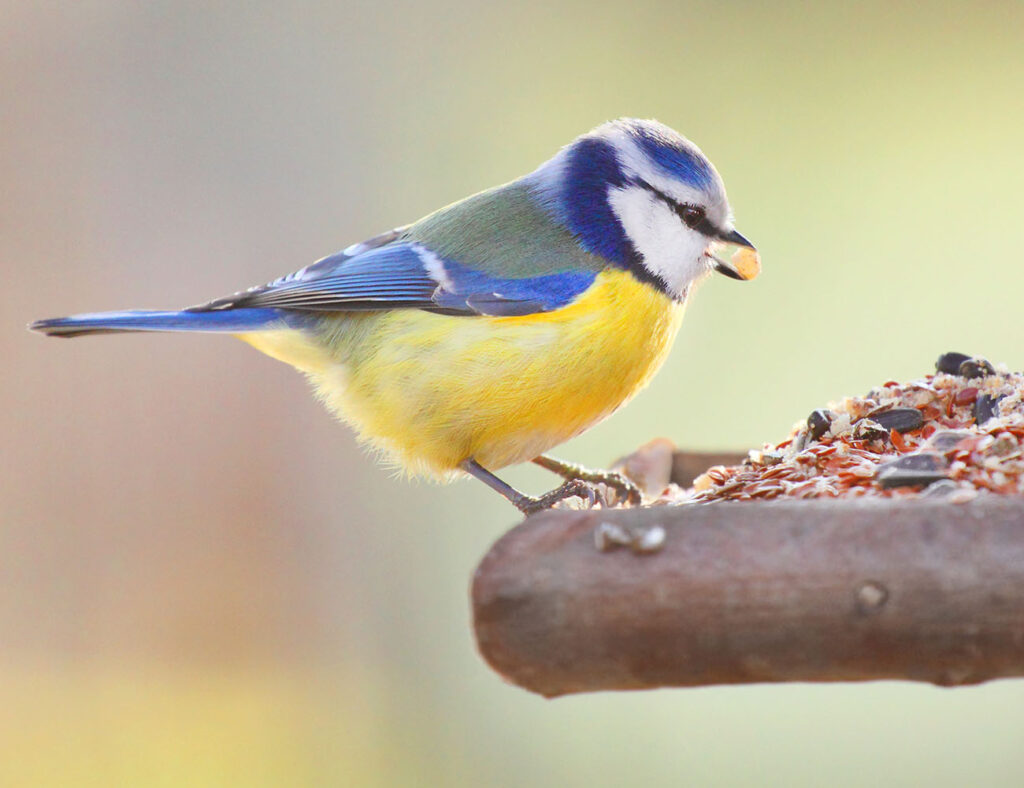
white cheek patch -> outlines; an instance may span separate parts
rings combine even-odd
[[[709,241],[705,236],[685,226],[674,211],[660,199],[643,188],[627,186],[609,188],[608,201],[634,246],[643,258],[643,265],[667,284],[670,293],[682,298],[692,284],[709,271],[706,253]]]

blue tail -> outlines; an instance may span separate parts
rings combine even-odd
[[[155,311],[139,310],[83,314],[66,317],[36,321],[29,326],[30,330],[37,331],[50,336],[73,337],[91,334],[145,331],[168,332],[218,332],[239,333],[269,328],[276,322],[285,327],[291,324],[296,316],[274,308],[241,308],[219,311]]]

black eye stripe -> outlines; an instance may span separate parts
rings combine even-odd
[[[721,235],[721,231],[716,227],[712,223],[705,215],[701,220],[693,226],[693,229],[707,236],[716,238]]]
[[[682,205],[660,190],[645,181],[637,179],[634,183],[650,192],[669,206],[688,227],[710,237],[717,237],[721,233],[714,225],[699,206],[687,205]],[[689,211],[699,211],[701,218],[695,223],[685,215]]]

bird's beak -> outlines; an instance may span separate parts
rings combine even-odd
[[[718,242],[740,247],[733,255],[730,263],[715,254],[709,253],[713,266],[716,271],[736,280],[747,281],[754,279],[760,272],[760,258],[753,244],[734,228],[727,232],[721,232],[717,237]]]
[[[733,229],[728,232],[723,232],[718,235],[718,240],[734,245],[748,248],[752,250],[756,251],[756,247],[744,236],[736,230]]]

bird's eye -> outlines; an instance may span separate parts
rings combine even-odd
[[[691,228],[696,228],[705,218],[705,212],[703,208],[688,205],[683,207],[679,210],[679,214],[685,224]]]

